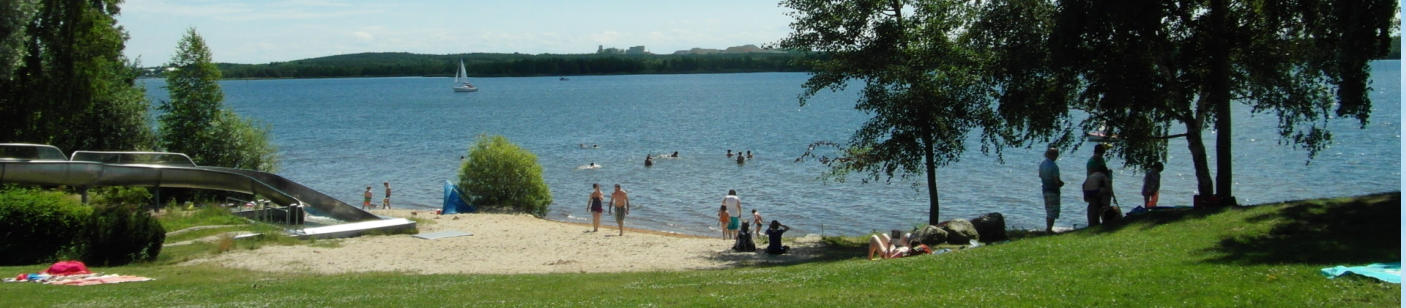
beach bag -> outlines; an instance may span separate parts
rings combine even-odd
[[[91,273],[83,262],[73,260],[63,261],[57,262],[42,273],[53,275],[66,275],[87,274],[91,274]]]

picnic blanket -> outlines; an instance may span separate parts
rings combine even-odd
[[[1324,276],[1331,279],[1343,275],[1351,273],[1368,277],[1391,283],[1401,284],[1400,262],[1394,263],[1377,263],[1361,266],[1339,266],[1324,268],[1320,271]]]
[[[111,274],[106,275],[91,272],[81,261],[59,261],[41,273],[22,273],[13,278],[5,278],[4,282],[31,282],[55,285],[68,285],[81,286],[154,280],[152,278],[136,276]]]
[[[63,285],[82,286],[128,282],[149,281],[154,279],[151,278],[138,276],[111,274],[106,275],[93,273],[88,274],[62,275],[36,274],[20,274],[14,278],[6,278],[5,282],[31,282],[48,284],[53,285]]]

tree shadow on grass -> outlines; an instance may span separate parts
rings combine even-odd
[[[833,237],[820,239],[794,239],[788,244],[792,249],[785,254],[777,255],[772,255],[765,252],[766,244],[764,240],[758,243],[758,252],[735,252],[730,250],[717,253],[707,258],[717,261],[722,261],[732,266],[767,266],[790,265],[802,263],[827,262],[839,261],[865,257],[864,253],[868,243],[845,237]]]
[[[1216,255],[1206,261],[1237,264],[1271,264],[1294,263],[1317,264],[1356,264],[1400,260],[1401,245],[1400,226],[1401,208],[1400,191],[1353,198],[1349,200],[1327,200],[1298,202],[1280,210],[1248,218],[1244,222],[1248,224],[1279,220],[1269,233],[1251,236],[1234,236],[1221,240],[1218,245],[1207,250]]]

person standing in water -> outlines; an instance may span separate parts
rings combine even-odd
[[[598,232],[601,216],[604,211],[603,204],[604,196],[599,187],[599,183],[593,183],[593,191],[589,196],[587,209],[591,213],[592,217],[593,232]]]
[[[619,235],[623,237],[623,222],[629,211],[630,207],[629,197],[625,191],[624,192],[619,184],[615,184],[615,189],[611,196],[611,210],[619,227]]]

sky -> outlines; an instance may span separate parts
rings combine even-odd
[[[748,44],[760,46],[776,42],[789,33],[789,9],[778,7],[777,0],[635,1],[560,1],[538,0],[480,1],[396,1],[306,0],[284,1],[128,0],[121,4],[117,22],[129,33],[125,53],[129,58],[141,60],[143,67],[168,63],[186,29],[194,28],[212,49],[215,62],[259,64],[362,52],[405,52],[427,54],[445,54],[479,52],[502,53],[594,53],[598,45],[620,48],[643,45],[649,53],[664,54],[697,47],[718,49]]]

